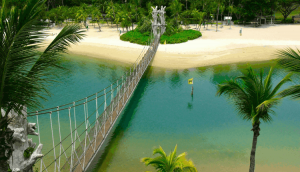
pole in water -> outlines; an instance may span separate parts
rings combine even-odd
[[[193,86],[190,88],[192,88],[191,91],[191,96],[193,96]]]
[[[192,87],[191,94],[193,97],[193,87],[192,83],[193,85],[193,78],[189,79],[188,80],[188,84],[191,84],[192,86]]]

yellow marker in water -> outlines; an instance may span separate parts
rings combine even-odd
[[[166,41],[165,39],[164,45],[166,45]]]
[[[188,84],[193,84],[193,78],[189,79],[188,80]]]

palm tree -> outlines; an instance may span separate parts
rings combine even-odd
[[[157,171],[162,172],[182,172],[184,171],[197,172],[197,170],[191,160],[186,160],[186,153],[183,153],[177,156],[176,153],[177,149],[177,145],[176,144],[174,151],[172,152],[167,156],[162,147],[160,147],[156,149],[155,148],[152,155],[159,154],[160,156],[153,158],[146,157],[141,159],[141,162],[145,163],[146,166],[151,165],[156,168]]]
[[[230,15],[232,19],[232,13],[235,9],[233,5],[229,5],[231,6],[228,6],[228,12],[230,12]],[[230,30],[231,28],[231,21],[230,23]]]
[[[102,15],[101,11],[97,8],[99,7],[94,7],[96,8],[93,8],[91,12],[92,14],[92,18],[95,19],[96,19],[100,33],[101,31],[101,23]]]
[[[45,72],[49,69],[59,67],[60,69],[59,62],[60,58],[59,54],[65,52],[70,43],[74,44],[80,41],[84,36],[78,25],[66,25],[57,36],[42,53],[38,53],[36,50],[41,47],[45,37],[49,35],[43,30],[47,28],[47,23],[38,20],[38,16],[41,11],[44,4],[44,0],[29,0],[28,4],[22,9],[17,9],[13,8],[9,10],[4,5],[1,9],[0,31],[1,35],[0,41],[1,45],[0,54],[1,65],[0,70],[1,85],[0,90],[0,108],[5,109],[7,115],[12,109],[18,111],[20,105],[28,105],[35,107],[40,104],[32,98],[44,97],[39,92],[47,89],[44,87],[47,80],[42,77],[50,74]]]
[[[220,7],[221,18],[222,26],[223,29],[223,23],[222,19],[223,13],[225,9],[225,7],[226,6],[222,5]]]
[[[291,81],[290,77],[291,73],[287,74],[273,89],[272,86],[272,76],[273,68],[270,69],[268,74],[264,79],[263,74],[263,70],[261,70],[260,74],[257,76],[251,67],[247,69],[247,72],[243,73],[243,76],[238,77],[234,80],[226,81],[218,85],[218,90],[216,94],[220,97],[223,93],[230,98],[236,106],[237,109],[241,117],[246,120],[251,120],[252,122],[253,139],[251,152],[250,157],[250,165],[249,172],[254,172],[255,166],[255,156],[257,141],[257,139],[260,134],[260,121],[269,122],[273,119],[270,114],[275,112],[271,108],[278,104],[283,97],[278,93],[277,93],[281,86],[287,82]]]
[[[45,99],[50,94],[46,87],[56,78],[49,72],[52,69],[63,69],[59,62],[61,58],[60,54],[66,52],[68,45],[79,42],[84,36],[78,25],[69,25],[65,26],[52,42],[48,45],[44,51],[38,53],[38,51],[43,45],[44,38],[49,35],[45,31],[47,28],[47,23],[40,20],[39,16],[44,7],[45,1],[43,0],[28,0],[27,4],[21,9],[14,8],[8,9],[5,5],[5,0],[0,11],[0,34],[2,35],[0,38],[0,94],[0,118],[7,118],[9,113],[13,111],[21,115],[24,106],[29,106],[35,108],[42,107],[38,99]],[[1,126],[1,130],[5,129],[6,126]],[[2,162],[0,166],[4,165]]]
[[[279,57],[278,61],[279,65],[280,65],[290,71],[293,72],[297,73],[299,76],[300,70],[300,51],[298,48],[296,51],[291,48],[287,48],[286,50],[279,50],[277,54],[278,58]],[[300,85],[295,85],[293,86],[292,86],[282,92],[281,95],[285,97],[288,96],[292,97],[294,99],[299,99],[300,97]]]
[[[181,14],[183,4],[182,4],[177,0],[173,0],[170,4],[169,9],[171,10],[172,16],[173,16],[175,17],[177,26],[179,26],[178,21],[180,17],[180,12]]]
[[[216,0],[215,3],[216,1],[217,11],[217,15],[216,20],[217,18],[216,23],[216,33],[218,29],[218,18],[219,14],[220,6],[222,6],[222,1],[224,0]]]

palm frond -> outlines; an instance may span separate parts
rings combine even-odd
[[[263,120],[265,122],[270,122],[272,119],[269,114],[269,112],[272,107],[272,106],[277,105],[278,105],[280,101],[283,98],[274,98],[266,100],[256,107],[257,111],[258,118]]]
[[[2,36],[0,39],[0,78],[1,82],[0,87],[0,107],[10,111],[12,109],[19,113],[24,105],[36,108],[41,106],[38,99],[45,99],[50,94],[46,88],[46,85],[53,82],[54,78],[49,69],[54,68],[61,68],[59,62],[60,58],[60,54],[66,52],[67,47],[80,41],[84,36],[80,30],[79,26],[75,25],[66,26],[58,35],[46,49],[43,53],[40,53],[36,50],[43,45],[42,44],[47,34],[44,30],[47,26],[45,22],[38,20],[38,17],[43,8],[45,0],[29,0],[26,6],[22,9],[17,9],[13,8],[9,10],[4,7],[1,9],[0,24],[0,33]]]
[[[160,145],[159,148],[154,149],[153,154],[153,155],[158,154],[160,154],[162,157],[167,158],[167,156],[165,152],[164,151]]]
[[[236,82],[237,81],[229,80],[231,81],[227,81],[221,84],[218,84],[218,88],[217,95],[220,96],[223,94],[227,95],[228,98],[232,101],[233,101],[236,106],[237,110],[239,111],[239,115],[240,115],[244,118],[242,119],[251,120],[251,112],[252,112],[250,99],[249,95],[250,94],[245,92],[241,85]]]
[[[269,94],[272,87],[272,83],[271,85],[272,81],[272,76],[274,68],[272,67],[271,67],[268,74],[265,79],[264,82],[264,95]]]
[[[299,99],[300,97],[300,85],[295,85],[293,86],[292,86],[282,91],[278,94],[280,97],[286,97],[291,96],[292,99]]]
[[[291,48],[288,48],[284,50],[279,50],[276,55],[279,57],[278,62],[281,66],[293,72],[300,72],[300,51],[298,48],[297,51],[296,51]]]
[[[294,73],[289,73],[278,83],[270,94],[268,98],[272,98],[274,95],[275,97],[275,95],[281,87],[282,85],[288,82],[292,81],[291,78],[291,77],[293,74]]]
[[[266,122],[271,122],[272,118],[269,113],[274,114],[274,110],[270,109],[279,103],[283,97],[291,95],[296,95],[300,96],[300,87],[295,87],[285,90],[281,93],[277,94],[282,85],[292,80],[290,78],[292,73],[287,74],[275,87],[272,91],[272,76],[273,68],[271,68],[268,74],[263,81],[263,70],[259,71],[261,72],[257,76],[250,66],[242,76],[238,77],[233,81],[226,81],[223,83],[218,85],[217,95],[225,94],[231,98],[235,104],[237,109],[239,110],[239,114],[243,119],[247,120],[251,120],[253,124],[254,124],[262,120]]]
[[[151,158],[145,157],[147,158],[142,158],[141,161],[145,163],[146,166],[151,165],[156,168],[157,171],[162,172],[176,172],[190,171],[195,172],[197,171],[192,161],[187,161],[185,157],[186,153],[183,153],[178,156],[176,156],[177,149],[177,145],[176,144],[174,151],[172,152],[167,156],[163,153],[161,152],[164,152],[161,147],[155,149],[155,153],[156,152],[161,155],[155,158]]]

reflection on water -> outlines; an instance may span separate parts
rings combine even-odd
[[[150,67],[145,73],[126,107],[117,122],[109,138],[92,165],[90,171],[104,171],[111,172],[128,171],[132,172],[139,171],[156,171],[151,167],[147,167],[140,162],[140,158],[152,156],[153,148],[160,146],[168,153],[178,144],[178,153],[187,152],[187,158],[192,159],[198,170],[204,172],[216,171],[220,172],[227,171],[239,172],[248,170],[252,140],[251,123],[243,120],[238,116],[233,105],[228,102],[225,97],[216,97],[216,84],[225,79],[229,80],[241,74],[240,70],[246,68],[248,64],[238,64],[234,65],[224,65],[181,70],[168,70]],[[258,139],[256,159],[256,172],[271,171],[299,171],[299,146],[300,140],[299,133],[300,129],[299,125],[300,119],[298,113],[300,109],[299,103],[287,99],[282,102],[275,111],[277,115],[271,124],[262,123],[261,128],[261,134]],[[79,99],[103,89],[122,75],[130,67],[126,65],[100,61],[92,59],[83,60],[79,57],[67,57],[63,64],[71,70],[68,75],[60,76],[60,82],[49,88],[53,95],[48,102],[42,102],[46,108],[55,106]],[[273,63],[259,63],[250,65],[255,69],[264,68],[264,76],[270,67],[276,65]],[[284,71],[276,68],[273,82],[277,83],[285,75]],[[186,81],[194,77],[194,95],[191,97],[191,86]],[[45,128],[49,126],[48,115],[41,122]],[[43,142],[51,141],[51,134],[44,132],[43,136],[47,137]],[[68,125],[68,115],[62,116],[62,123]],[[62,131],[65,137],[68,133],[68,128]],[[44,150],[51,149],[51,143],[49,147],[45,146]],[[57,118],[54,113],[53,118]],[[34,138],[37,143],[37,137]]]
[[[229,80],[239,75],[249,65],[243,64],[226,65],[192,69],[167,71],[162,69],[156,69],[152,68],[146,72],[132,98],[117,124],[110,141],[102,154],[90,169],[94,171],[155,171],[152,167],[147,167],[140,163],[140,158],[152,155],[152,151],[154,147],[162,146],[167,153],[178,143],[178,152],[187,152],[199,171],[234,171],[238,172],[248,170],[252,140],[251,123],[240,119],[233,106],[223,97],[216,97],[216,84],[225,79]],[[300,109],[297,102],[285,99],[276,110],[277,115],[271,124],[262,123],[261,134],[258,140],[256,160],[256,171],[275,171],[295,169],[299,170],[299,145],[300,117],[296,115]],[[270,67],[275,65],[275,63],[250,64],[258,72],[262,67],[266,76]],[[282,69],[275,68],[273,83],[278,83],[286,73]],[[189,78],[194,78],[194,96],[190,96],[191,86],[186,83]]]

